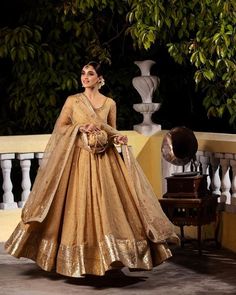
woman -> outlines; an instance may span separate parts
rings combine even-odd
[[[81,74],[81,81],[85,92],[68,97],[64,105],[44,154],[44,158],[41,164],[30,195],[25,206],[22,211],[22,220],[17,227],[5,245],[7,252],[16,257],[26,257],[32,259],[43,269],[47,271],[54,270],[59,273],[67,276],[78,277],[88,274],[103,275],[109,270],[126,266],[131,269],[144,269],[149,270],[171,256],[166,240],[178,241],[171,224],[161,209],[158,201],[138,164],[127,147],[127,137],[120,134],[116,129],[116,104],[112,99],[104,96],[98,91],[104,82],[100,65],[92,61],[83,67]],[[123,145],[123,162],[113,143]]]

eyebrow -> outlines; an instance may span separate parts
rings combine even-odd
[[[89,70],[88,73],[91,74],[91,73],[95,74],[97,72],[94,70]],[[83,71],[82,69],[81,73],[85,73],[84,69]]]

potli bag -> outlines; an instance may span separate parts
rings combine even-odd
[[[82,131],[81,137],[86,149],[93,153],[101,153],[105,151],[108,145],[108,137],[107,132],[103,130],[98,130],[100,131],[94,131],[89,133],[83,132]]]

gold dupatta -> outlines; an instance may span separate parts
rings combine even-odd
[[[152,187],[138,162],[135,158],[130,148],[126,145],[122,145],[122,154],[131,179],[132,185],[134,191],[133,193],[136,204],[145,229],[146,234],[151,241],[155,243],[163,242],[167,240],[172,242],[179,245],[179,239],[174,230],[174,226],[167,217],[163,211],[158,200],[158,199],[153,190]]]
[[[78,132],[79,127],[78,123],[69,127],[64,135],[53,133],[45,150],[43,159],[38,171],[36,178],[34,182],[32,190],[22,210],[22,221],[26,223],[34,221],[41,222],[45,219],[49,210],[57,189],[64,169],[66,164],[70,164],[72,159],[71,155],[74,149],[74,142]]]

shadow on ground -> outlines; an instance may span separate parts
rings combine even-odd
[[[69,294],[67,295],[82,294],[111,295],[158,294],[163,295],[167,294],[184,295],[190,295],[194,294],[198,295],[207,294],[221,295],[226,294],[236,294],[236,254],[223,249],[217,249],[212,246],[207,247],[203,250],[203,254],[199,255],[197,250],[191,245],[187,245],[183,248],[173,248],[173,257],[166,262],[150,271],[130,272],[127,268],[123,268],[122,271],[114,271],[110,272],[105,276],[100,277],[90,275],[83,278],[70,278],[51,272],[46,272],[42,270],[34,263],[26,259],[15,259],[4,252],[2,243],[0,245],[0,283],[1,287],[0,292],[1,295],[26,295]]]

